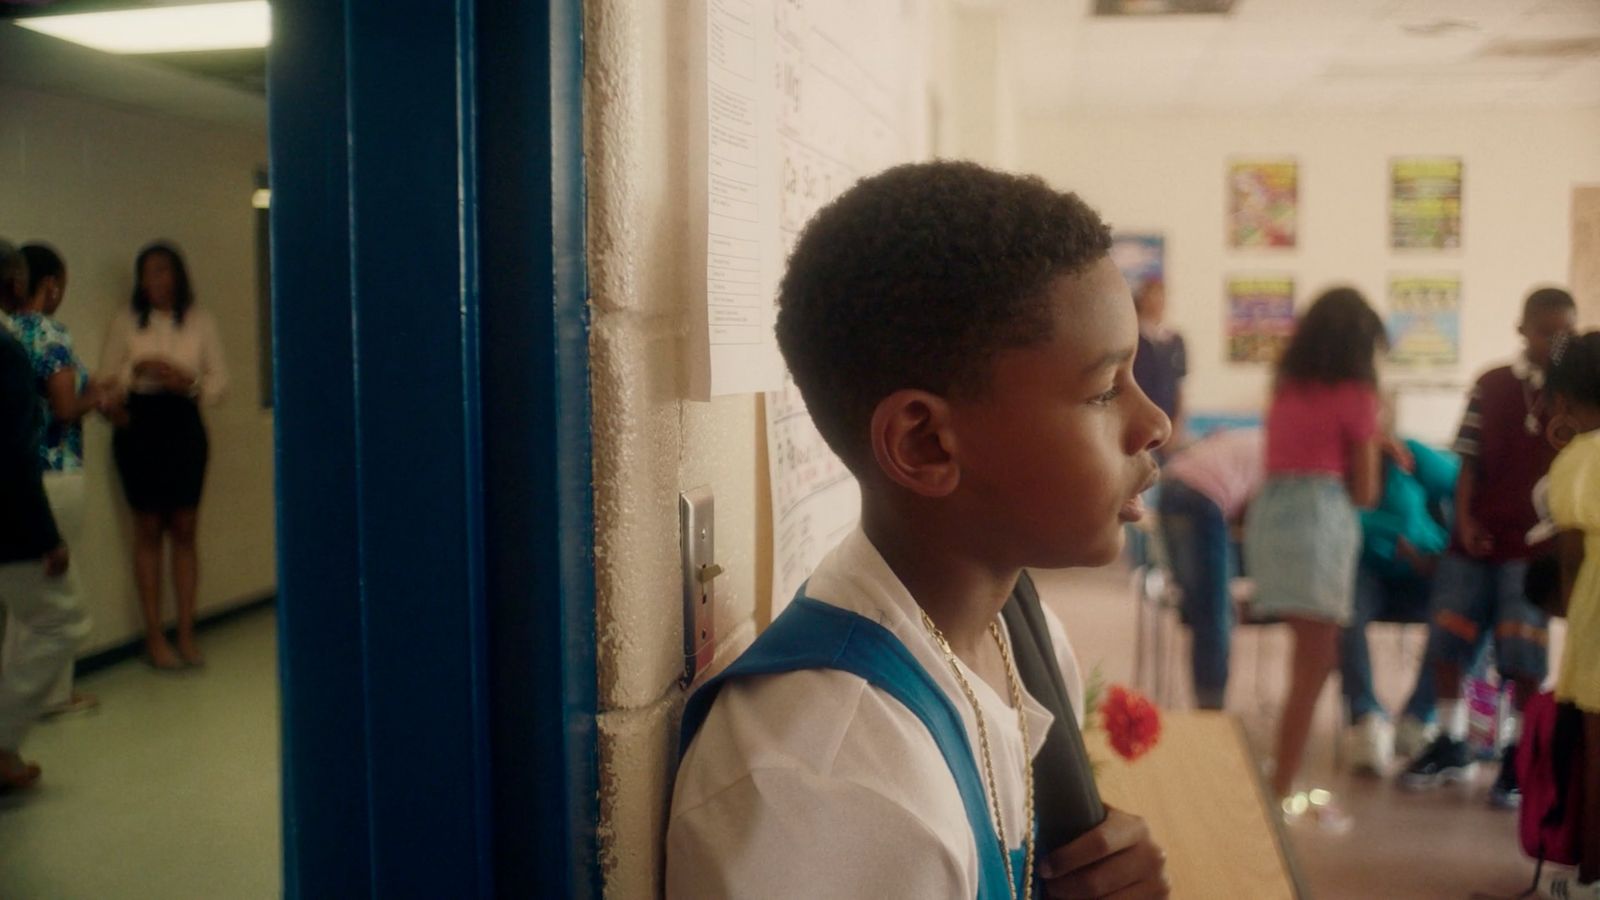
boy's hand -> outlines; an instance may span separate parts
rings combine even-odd
[[[1415,459],[1408,446],[1400,439],[1392,435],[1386,435],[1383,440],[1381,447],[1383,454],[1393,461],[1400,470],[1409,474],[1415,472]]]
[[[1486,556],[1493,552],[1494,542],[1489,533],[1470,514],[1463,511],[1458,511],[1458,529],[1459,535],[1465,548],[1470,555],[1478,557]]]
[[[1044,884],[1044,895],[1053,900],[1095,900],[1099,898],[1167,898],[1171,889],[1165,874],[1165,853],[1153,842],[1144,819],[1107,807],[1107,819],[1093,830],[1047,856],[1038,869]]]
[[[1437,571],[1438,556],[1424,554],[1402,536],[1396,540],[1396,554],[1398,558],[1406,563],[1422,576],[1431,577]]]

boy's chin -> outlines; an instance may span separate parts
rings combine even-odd
[[[1123,554],[1127,539],[1119,527],[1116,537],[1108,543],[1106,547],[1093,554],[1091,559],[1079,564],[1079,567],[1090,568],[1098,568],[1110,565],[1118,560]]]
[[[1097,568],[1109,565],[1117,561],[1123,553],[1126,541],[1124,530],[1119,524],[1113,531],[1092,542],[1086,542],[1080,539],[1071,546],[1055,556],[1050,564],[1033,564],[1029,568],[1050,569]]]

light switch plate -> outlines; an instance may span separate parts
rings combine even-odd
[[[714,617],[715,580],[721,569],[715,563],[714,500],[710,487],[702,486],[680,493],[680,546],[682,566],[682,594],[684,633],[684,681],[686,685],[709,666],[713,658],[716,636]]]

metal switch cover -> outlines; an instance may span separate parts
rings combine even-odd
[[[682,566],[682,594],[684,633],[684,684],[689,685],[713,660],[716,637],[714,617],[715,579],[724,570],[715,562],[714,501],[710,488],[702,486],[680,494],[680,547]]]

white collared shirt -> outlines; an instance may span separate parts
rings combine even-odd
[[[971,829],[949,766],[922,721],[901,703],[853,674],[835,670],[807,670],[738,680],[724,687],[679,768],[668,826],[666,892],[668,898],[975,897],[979,867]],[[884,626],[905,645],[960,712],[985,785],[979,737],[971,707],[942,653],[922,624],[919,607],[859,527],[825,558],[808,582],[806,595],[864,616]],[[984,680],[960,664],[984,712],[1006,834],[1013,847],[1020,846],[1027,826],[1023,761],[1039,751],[1054,717],[1024,690],[1023,704],[1030,740],[1025,752],[1015,710]],[[1081,710],[1082,684],[1065,632],[1052,612],[1044,610],[1073,707]]]
[[[199,400],[208,405],[219,399],[227,387],[228,375],[215,320],[204,308],[192,307],[186,311],[183,324],[178,326],[170,313],[152,309],[146,327],[140,328],[136,315],[130,311],[121,313],[113,321],[107,334],[99,375],[113,380],[118,391],[137,393],[160,393],[165,390],[158,381],[136,377],[133,371],[139,363],[150,360],[164,359],[194,374]]]

